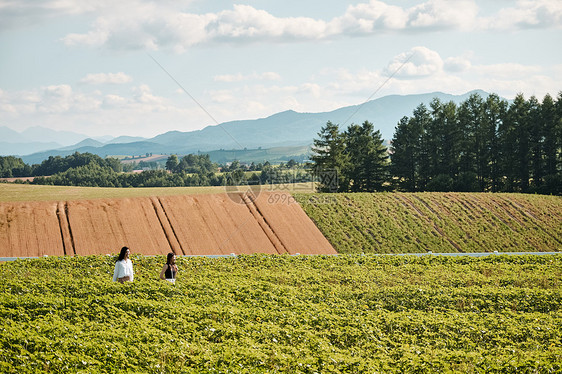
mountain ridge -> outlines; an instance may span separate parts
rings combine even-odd
[[[297,146],[310,145],[327,121],[340,125],[342,130],[353,123],[372,122],[375,128],[381,131],[383,139],[388,140],[392,138],[396,125],[402,117],[412,115],[414,109],[422,103],[427,106],[435,97],[444,102],[452,101],[458,104],[466,100],[471,94],[478,94],[485,99],[489,94],[481,90],[473,90],[461,95],[455,95],[438,92],[408,95],[390,95],[359,104],[339,108],[326,112],[297,112],[293,110],[286,110],[261,118],[245,120],[234,120],[192,131],[184,132],[177,130],[171,130],[147,139],[133,136],[122,136],[120,142],[111,141],[103,143],[77,144],[59,149],[49,150],[22,156],[25,162],[41,162],[40,157],[68,154],[68,151],[91,152],[104,157],[108,155],[137,155],[146,153],[185,154],[190,153],[209,152],[214,150],[268,148],[283,146]]]

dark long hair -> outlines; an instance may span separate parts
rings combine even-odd
[[[168,253],[167,258],[167,260],[166,264],[169,265],[171,264],[171,260],[175,254],[173,252],[169,252],[171,253]]]
[[[129,250],[129,248],[125,246],[121,249],[117,262],[118,261],[122,261],[125,257],[127,250]]]

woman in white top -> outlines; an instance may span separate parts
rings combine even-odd
[[[132,282],[134,277],[132,263],[130,259],[129,260],[130,251],[128,247],[125,246],[121,249],[119,257],[115,265],[113,277],[113,282],[118,281],[121,283],[128,281]]]

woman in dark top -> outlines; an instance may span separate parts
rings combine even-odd
[[[170,281],[168,282],[175,283],[176,275],[178,271],[178,270],[177,266],[175,262],[176,258],[174,253],[168,253],[167,257],[167,261],[162,270],[160,274],[160,279]]]

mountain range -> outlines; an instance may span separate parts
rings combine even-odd
[[[232,121],[206,127],[200,130],[186,132],[170,131],[148,139],[133,136],[109,137],[92,139],[85,135],[70,132],[56,131],[40,127],[31,127],[20,133],[5,127],[0,127],[0,155],[16,155],[28,163],[39,163],[50,156],[65,156],[77,151],[94,153],[104,157],[110,155],[139,155],[147,153],[162,154],[183,154],[221,150],[236,150],[310,145],[322,127],[328,121],[339,124],[342,130],[352,123],[359,124],[367,120],[373,123],[375,128],[381,131],[383,138],[387,140],[392,138],[396,124],[404,116],[411,116],[415,108],[422,103],[429,105],[432,99],[437,98],[444,102],[452,101],[459,104],[475,93],[484,98],[490,94],[480,90],[475,90],[462,95],[453,95],[439,92],[411,95],[390,95],[358,105],[343,107],[329,112],[313,113],[301,113],[290,110],[274,114],[266,118]]]

